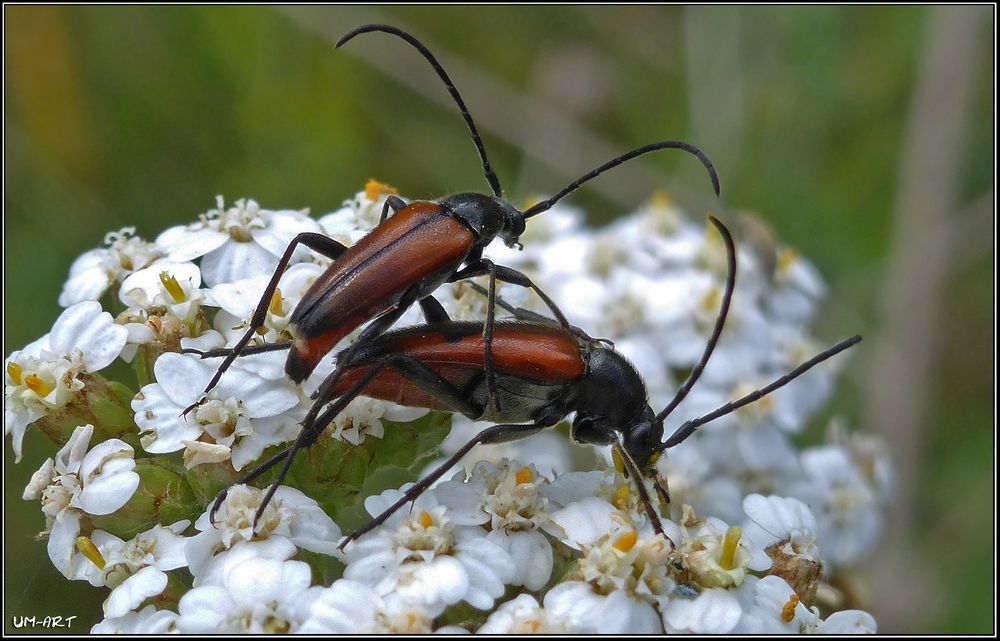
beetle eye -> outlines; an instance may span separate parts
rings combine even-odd
[[[646,469],[651,457],[659,451],[658,445],[662,434],[662,426],[658,423],[643,422],[635,425],[625,434],[624,444],[629,454],[642,469]]]

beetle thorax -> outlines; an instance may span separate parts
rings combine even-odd
[[[465,222],[477,236],[479,247],[487,246],[495,237],[500,236],[509,247],[516,244],[525,227],[524,215],[502,198],[473,193],[461,193],[446,198],[440,204],[447,212]]]
[[[579,382],[577,392],[572,404],[577,415],[573,425],[573,436],[580,442],[606,445],[628,437],[637,422],[641,422],[652,414],[647,401],[644,382],[632,364],[620,354],[610,348],[598,344],[591,348],[586,374]]]

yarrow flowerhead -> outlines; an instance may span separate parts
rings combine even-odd
[[[324,380],[336,369],[336,354],[356,340],[364,324],[331,349],[305,381],[294,385],[285,374],[286,345],[296,337],[291,315],[332,261],[301,244],[268,290],[276,266],[297,234],[322,233],[349,247],[377,226],[394,188],[373,180],[335,211],[315,219],[298,209],[268,209],[251,199],[217,202],[193,222],[168,229],[149,242],[126,227],[74,261],[59,302],[65,308],[49,333],[5,359],[5,429],[20,460],[26,429],[38,429],[54,443],[53,454],[32,477],[23,498],[40,501],[50,560],[68,579],[85,580],[107,593],[97,633],[306,633],[310,634],[455,633],[682,633],[875,632],[875,620],[861,609],[831,612],[824,620],[816,605],[845,568],[860,566],[876,546],[891,485],[891,465],[876,440],[834,428],[826,444],[801,450],[794,441],[830,395],[840,366],[835,359],[762,400],[705,426],[654,463],[672,502],[649,510],[607,447],[579,446],[563,425],[522,440],[478,446],[413,501],[401,501],[410,487],[493,423],[358,396],[313,435],[263,509],[266,487],[280,471]],[[589,229],[582,212],[560,204],[529,222],[518,249],[494,242],[483,257],[523,272],[558,304],[573,324],[612,343],[642,374],[652,408],[665,406],[699,360],[713,329],[727,278],[726,246],[714,226],[689,219],[675,202],[662,195],[604,229]],[[772,241],[739,248],[739,279],[727,325],[701,380],[665,422],[665,433],[777,378],[821,349],[808,328],[827,289],[815,268],[795,250]],[[452,321],[484,321],[486,277],[438,286],[433,293]],[[527,288],[498,283],[499,319],[514,309],[550,316],[548,306]],[[398,502],[406,503],[364,535],[343,545],[344,537]],[[205,394],[225,356],[243,338],[249,351],[230,364]],[[401,316],[397,326],[426,322],[415,304]],[[215,497],[229,489],[213,516]]]

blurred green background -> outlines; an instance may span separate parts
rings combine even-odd
[[[330,211],[374,176],[414,198],[487,187],[467,133],[443,88],[422,59],[402,43],[376,33],[335,52],[333,44],[346,30],[366,22],[387,22],[411,31],[440,56],[476,117],[506,192],[514,201],[553,190],[614,155],[653,140],[684,139],[710,154],[723,181],[723,201],[713,200],[699,165],[677,153],[636,161],[573,196],[596,226],[630,210],[659,188],[687,203],[691,213],[757,211],[780,238],[813,259],[832,287],[817,333],[827,341],[858,332],[865,336],[829,412],[886,437],[899,469],[889,531],[867,570],[864,595],[883,632],[990,632],[994,618],[994,190],[993,7],[719,7],[361,7],[253,8],[7,6],[4,39],[4,354],[45,333],[59,313],[56,300],[73,259],[112,231],[133,224],[147,239],[212,207],[215,195],[254,198],[268,208],[310,207],[315,214]],[[12,631],[11,616],[80,615],[71,631],[84,632],[97,618],[105,591],[63,580],[33,537],[44,525],[37,505],[19,499],[29,476],[54,449],[29,429],[23,462],[15,467],[10,447],[4,444],[5,629]]]

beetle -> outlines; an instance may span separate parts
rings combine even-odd
[[[664,149],[680,149],[697,157],[707,169],[716,195],[721,192],[715,168],[705,154],[688,143],[673,141],[653,143],[628,152],[583,175],[552,196],[521,212],[503,198],[499,181],[490,164],[474,121],[453,82],[429,50],[409,33],[388,25],[371,24],[352,29],[337,42],[338,48],[362,33],[381,32],[396,36],[414,47],[432,66],[458,106],[478,152],[493,195],[464,192],[433,202],[406,202],[392,195],[384,203],[378,226],[350,248],[322,234],[310,232],[297,235],[286,248],[250,320],[248,329],[232,348],[204,352],[192,349],[182,351],[207,357],[226,356],[202,394],[207,394],[239,355],[290,348],[284,371],[295,384],[307,379],[323,357],[351,332],[374,318],[357,339],[355,346],[387,330],[416,302],[429,323],[448,321],[444,308],[431,294],[443,284],[486,275],[490,276],[486,323],[482,327],[485,349],[484,371],[495,403],[497,395],[492,352],[495,311],[495,284],[497,280],[533,289],[545,303],[562,327],[569,329],[568,322],[553,301],[520,271],[496,265],[482,256],[484,248],[498,236],[509,246],[517,245],[526,220],[545,211],[589,180],[637,156]],[[299,244],[335,260],[307,291],[289,317],[292,342],[248,348],[249,343],[263,323],[280,278]],[[198,405],[198,401],[184,410],[184,415]]]
[[[634,479],[644,510],[658,533],[665,535],[642,478],[651,477],[661,504],[669,504],[669,493],[654,467],[662,452],[683,442],[702,425],[730,413],[771,393],[816,365],[861,341],[860,335],[848,339],[819,354],[768,385],[703,416],[687,421],[664,441],[663,422],[688,394],[708,363],[723,330],[735,286],[736,252],[731,233],[718,219],[708,217],[721,234],[727,248],[728,274],[718,316],[701,358],[669,404],[658,414],[650,407],[643,379],[633,366],[606,341],[591,338],[577,328],[568,329],[534,313],[507,307],[518,318],[498,321],[494,329],[494,363],[503,410],[490,406],[490,390],[483,373],[485,354],[481,322],[438,322],[390,331],[338,355],[338,369],[344,373],[334,383],[336,400],[321,411],[314,405],[298,441],[254,470],[241,482],[249,482],[283,460],[284,467],[262,503],[259,515],[286,473],[296,452],[316,441],[323,430],[352,399],[362,395],[408,405],[458,412],[470,418],[498,423],[483,430],[437,468],[406,491],[398,501],[342,541],[340,548],[384,522],[392,513],[430,487],[476,445],[519,440],[557,424],[571,412],[577,413],[571,426],[571,438],[581,443],[612,446],[624,465],[625,474]],[[212,513],[225,497],[225,491],[217,499]]]

